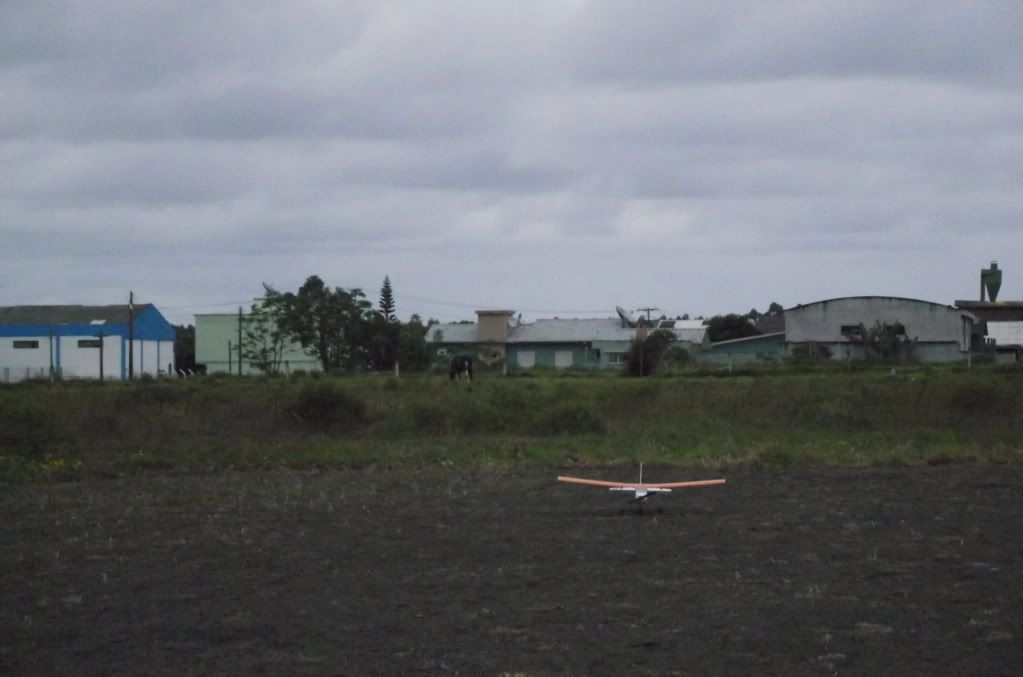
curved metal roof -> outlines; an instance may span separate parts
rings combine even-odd
[[[873,299],[881,299],[897,301],[905,301],[937,306],[954,310],[962,310],[952,305],[939,303],[920,299],[883,295],[863,295],[861,296],[852,296],[838,297],[820,300],[802,304],[798,304],[789,308],[785,309],[785,312],[836,301]]]

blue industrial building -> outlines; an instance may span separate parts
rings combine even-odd
[[[132,311],[132,326],[129,332],[129,305],[93,306],[71,305],[0,307],[0,382],[12,382],[35,378],[55,378],[126,379],[129,372],[129,353],[134,361],[134,375],[160,375],[174,372],[174,328],[152,304],[139,304]],[[133,344],[129,347],[129,335]]]

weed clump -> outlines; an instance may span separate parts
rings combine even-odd
[[[542,416],[538,426],[538,432],[550,435],[592,434],[603,434],[607,432],[607,427],[603,419],[583,403],[574,402],[557,405]]]
[[[294,401],[286,410],[289,415],[301,422],[319,427],[337,427],[352,428],[367,423],[367,403],[330,378],[306,383],[300,388]]]

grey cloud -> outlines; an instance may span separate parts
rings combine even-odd
[[[576,43],[578,72],[597,80],[651,82],[785,79],[795,77],[893,77],[967,81],[973,84],[1019,83],[1018,43],[1023,24],[1023,9],[1013,3],[981,2],[934,5],[908,2],[809,3],[797,2],[760,3],[727,2],[694,6],[668,2],[645,3],[645,11],[614,3],[591,5]]]
[[[805,294],[888,293],[946,300],[972,293],[974,267],[999,256],[1006,271],[1022,270],[1020,185],[1023,175],[1022,12],[1013,4],[839,3],[644,3],[641,7],[589,2],[280,4],[271,2],[137,3],[10,2],[0,6],[0,234],[16,262],[0,274],[4,302],[92,301],[135,285],[159,303],[187,306],[250,298],[263,279],[287,287],[316,272],[332,283],[376,289],[385,272],[395,281],[400,307],[440,317],[465,316],[458,304],[402,303],[402,290],[411,296],[527,308],[584,308],[651,303],[678,312],[710,312],[810,299]]]

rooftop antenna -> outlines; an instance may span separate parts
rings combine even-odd
[[[637,308],[637,311],[641,311],[646,312],[648,324],[650,321],[650,312],[656,310],[661,310],[657,307],[645,307],[641,308]]]

